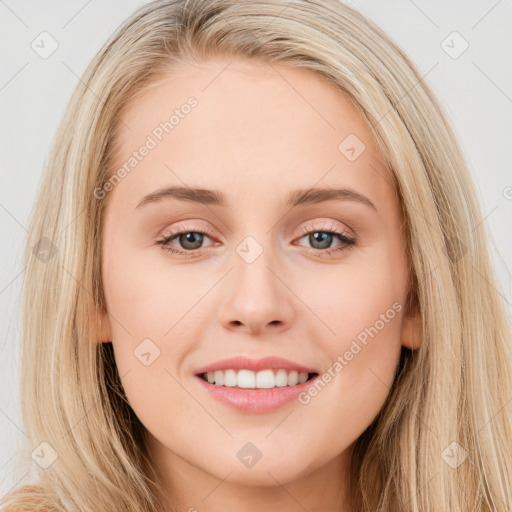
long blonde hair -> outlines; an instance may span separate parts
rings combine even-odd
[[[159,508],[152,486],[156,480],[145,447],[145,431],[126,401],[109,344],[95,343],[90,307],[105,308],[100,265],[103,202],[93,194],[111,176],[114,139],[121,110],[143,90],[190,58],[200,61],[220,54],[252,58],[309,69],[326,77],[353,101],[372,129],[390,171],[404,214],[411,279],[411,302],[421,313],[424,342],[415,352],[404,348],[395,381],[383,409],[357,442],[354,453],[351,488],[358,510],[405,512],[504,512],[512,508],[512,422],[507,400],[512,396],[511,325],[489,257],[487,233],[468,168],[457,140],[435,96],[406,55],[378,26],[338,0],[167,0],[149,2],[131,15],[96,55],[78,84],[54,139],[32,215],[25,256],[21,398],[24,424],[29,440],[23,455],[25,461],[36,446],[58,456],[46,469],[36,465],[36,482],[18,488],[2,501],[6,510],[153,512]]]

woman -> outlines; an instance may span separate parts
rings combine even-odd
[[[23,414],[38,477],[34,485],[21,487],[4,500],[4,510],[114,511],[223,510],[422,511],[507,511],[511,505],[510,327],[487,251],[485,234],[473,232],[482,217],[463,154],[438,102],[406,55],[377,27],[354,10],[334,0],[176,1],[151,2],[134,13],[116,32],[91,63],[74,94],[58,132],[34,212],[27,245],[23,347]]]

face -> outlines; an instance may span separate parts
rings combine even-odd
[[[106,203],[102,232],[102,276],[108,313],[103,318],[102,341],[112,340],[119,373],[129,402],[150,435],[153,460],[162,473],[194,471],[233,483],[285,484],[330,467],[330,471],[345,465],[350,448],[382,408],[393,381],[402,346],[414,344],[412,319],[404,313],[409,283],[399,203],[371,132],[358,110],[335,87],[313,72],[240,59],[231,61],[219,58],[200,65],[185,64],[127,106],[118,129],[117,178],[95,194]],[[204,378],[218,381],[209,384],[197,374],[209,369]]]

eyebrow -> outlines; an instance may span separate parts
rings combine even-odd
[[[178,200],[192,202],[210,206],[218,206],[227,207],[228,203],[222,191],[176,186],[161,189],[147,195],[139,202],[136,208],[140,208],[149,204],[172,198]],[[310,188],[312,189],[296,190],[289,194],[286,205],[290,207],[311,204],[316,204],[327,201],[334,200],[343,200],[356,201],[368,206],[377,212],[377,208],[369,198],[358,192],[349,188],[336,189],[330,188]]]

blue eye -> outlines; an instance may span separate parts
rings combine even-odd
[[[303,228],[302,235],[299,240],[307,236],[311,246],[307,251],[319,256],[329,256],[340,252],[347,249],[356,244],[356,240],[345,233],[345,232],[334,229],[318,229]],[[163,239],[156,242],[167,252],[186,257],[196,257],[202,246],[205,238],[211,238],[209,234],[189,226],[182,226],[173,231]],[[336,237],[341,243],[341,245],[333,248],[331,246]],[[182,248],[181,249],[170,243],[176,239]]]
[[[197,255],[197,251],[201,248],[205,236],[209,238],[208,234],[190,227],[183,226],[176,229],[163,239],[156,242],[162,246],[162,249],[168,252],[188,257],[192,257]],[[176,238],[185,250],[181,250],[170,244]]]
[[[340,252],[355,244],[355,240],[345,235],[344,233],[336,231],[315,230],[310,232],[301,238],[308,237],[308,242],[311,244],[313,251],[320,251],[329,254]],[[335,238],[341,241],[342,245],[334,248],[330,248]]]

